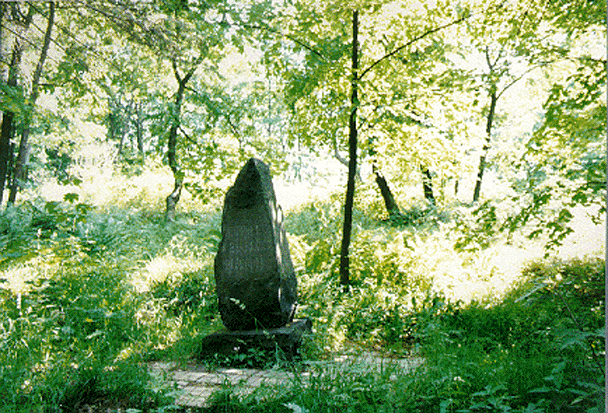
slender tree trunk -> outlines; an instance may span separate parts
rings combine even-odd
[[[27,168],[29,161],[30,147],[29,142],[29,138],[31,127],[31,123],[35,109],[36,102],[39,96],[39,86],[42,73],[50,44],[55,15],[55,3],[51,1],[49,4],[49,16],[43,45],[38,63],[35,70],[32,82],[32,88],[25,117],[19,148],[18,154],[14,169],[13,180],[10,190],[8,204],[14,204],[17,194],[27,179]]]
[[[181,192],[183,187],[183,174],[178,164],[176,155],[177,143],[177,133],[179,125],[178,120],[175,120],[170,130],[168,144],[168,161],[174,177],[174,187],[172,192],[166,197],[166,222],[173,222],[175,219],[175,210],[181,196]]]
[[[0,205],[2,201],[4,193],[5,185],[9,177],[9,164],[11,157],[11,147],[10,142],[13,129],[13,122],[14,114],[8,111],[3,113],[0,131]]]
[[[121,132],[120,134],[120,138],[117,156],[119,159],[123,157],[123,153],[124,145],[126,138],[126,134],[125,134]]]
[[[375,175],[375,180],[378,186],[390,219],[395,218],[400,215],[400,209],[386,180],[380,171],[373,164],[373,172]]]
[[[485,171],[487,161],[486,161],[488,152],[490,148],[491,140],[491,134],[494,117],[495,113],[496,105],[498,98],[496,91],[495,91],[490,94],[490,106],[488,115],[487,119],[486,130],[486,140],[481,154],[476,184],[474,189],[473,202],[477,202],[479,200],[483,176]]]
[[[193,75],[198,65],[202,59],[202,55],[198,61],[185,76],[181,79],[175,60],[173,62],[174,73],[179,85],[174,104],[172,124],[169,132],[168,143],[168,162],[169,166],[172,171],[174,179],[174,190],[166,197],[166,210],[165,217],[167,222],[173,222],[175,219],[175,210],[181,196],[181,192],[183,187],[183,174],[177,160],[177,141],[181,118],[181,108],[187,83]]]
[[[142,110],[141,103],[136,104],[136,117],[135,121],[136,123],[135,127],[136,133],[136,142],[139,154],[140,154],[142,162],[145,162],[145,153],[143,139],[143,115]]]
[[[6,2],[0,2],[0,62],[4,62],[4,47],[5,47],[4,43],[5,39],[4,38],[4,21],[5,11],[8,6]],[[4,67],[0,67],[0,82],[4,81],[4,74],[6,69]]]
[[[0,128],[0,205],[2,201],[6,187],[11,185],[11,178],[13,174],[13,146],[11,143],[14,133],[15,127],[15,114],[10,111],[4,111],[2,118],[2,124]],[[18,80],[23,52],[23,41],[19,38],[15,40],[12,52],[7,81],[7,86],[12,89],[16,89],[18,85]],[[30,6],[28,14],[23,23],[23,32],[25,33],[29,27],[33,18],[33,8]],[[8,3],[0,4],[4,13],[4,7],[8,7]]]
[[[117,105],[114,110],[116,110],[116,115],[114,118],[115,123],[113,127],[113,131],[111,139],[115,139],[118,138],[119,142],[117,154],[117,161],[123,157],[123,153],[126,137],[125,119],[121,115],[121,109],[119,105]]]
[[[432,177],[429,169],[422,165],[420,165],[420,170],[422,174],[422,179],[424,196],[427,201],[432,205],[436,205],[436,202],[433,191]]]
[[[181,107],[185,87],[185,83],[180,82],[174,110],[174,118],[169,132],[168,143],[168,163],[174,178],[174,190],[166,197],[166,222],[173,222],[175,219],[175,210],[180,198],[183,185],[183,174],[177,160],[177,137],[180,121]]]
[[[344,212],[343,235],[341,248],[340,265],[340,282],[347,290],[350,283],[349,260],[349,248],[351,240],[352,224],[352,217],[354,201],[355,187],[355,182],[357,167],[357,108],[359,104],[358,97],[358,10],[353,11],[353,35],[352,58],[352,79],[351,110],[349,118],[349,166],[347,187]]]
[[[118,140],[118,146],[116,156],[117,161],[123,157],[126,140],[127,138],[130,110],[123,107],[121,98],[118,96],[113,96],[108,98],[108,104],[110,113],[108,115],[108,138],[112,143]],[[111,93],[109,89],[107,93]]]

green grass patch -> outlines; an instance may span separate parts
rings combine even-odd
[[[300,302],[297,317],[311,317],[315,333],[302,345],[302,361],[294,367],[276,355],[247,354],[240,359],[210,361],[209,367],[238,366],[307,370],[309,381],[295,380],[245,396],[228,387],[215,394],[205,411],[343,412],[394,411],[478,412],[485,411],[537,412],[567,411],[601,412],[604,386],[604,263],[603,259],[536,260],[521,271],[507,276],[492,260],[503,246],[495,241],[472,248],[460,248],[463,231],[453,231],[459,225],[444,212],[430,211],[422,215],[411,209],[409,222],[387,223],[376,210],[356,214],[351,260],[352,289],[346,294],[338,284],[337,271],[341,205],[337,197],[292,209],[286,218],[293,261],[298,274]],[[174,224],[166,224],[160,211],[143,209],[96,208],[71,198],[63,202],[30,201],[0,213],[0,394],[8,395],[0,411],[77,411],[88,405],[149,411],[169,411],[175,400],[172,386],[150,375],[146,363],[152,360],[174,361],[181,366],[196,358],[200,338],[221,328],[213,277],[213,260],[219,239],[220,211],[181,213]],[[403,357],[414,355],[425,360],[421,367],[406,371],[365,372],[355,366],[340,366],[325,361],[352,348]]]

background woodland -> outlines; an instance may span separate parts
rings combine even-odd
[[[218,244],[223,195],[246,160],[255,156],[271,166],[300,283],[299,316],[312,318],[316,333],[304,350],[303,360],[324,360],[352,348],[424,357],[425,365],[414,373],[379,378],[353,372],[345,379],[319,368],[316,388],[288,387],[281,397],[240,398],[226,389],[214,401],[211,411],[291,411],[293,405],[309,411],[508,411],[513,412],[602,411],[604,388],[604,276],[606,171],[606,2],[588,0],[432,1],[195,1],[68,0],[62,1],[0,2],[0,349],[0,394],[8,395],[0,411],[78,411],[86,406],[158,411],[175,410],[173,389],[146,369],[149,360],[195,361],[199,338],[221,327],[213,283],[213,258]],[[242,360],[214,360],[212,365],[240,363],[288,368],[279,357],[252,354]]]

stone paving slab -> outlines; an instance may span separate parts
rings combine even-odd
[[[250,395],[258,389],[263,388],[269,392],[279,394],[281,390],[281,384],[289,384],[296,380],[300,380],[306,384],[315,371],[322,371],[327,374],[360,373],[367,373],[382,374],[382,372],[390,372],[392,378],[416,368],[422,364],[422,358],[391,358],[372,353],[362,353],[357,355],[348,355],[340,356],[328,361],[306,362],[304,371],[296,374],[282,370],[263,370],[242,368],[222,368],[210,371],[199,365],[190,366],[186,369],[178,369],[174,364],[157,362],[150,365],[152,372],[164,376],[177,385],[180,395],[177,400],[177,404],[188,407],[204,407],[212,394],[223,389],[229,388],[233,392],[242,396]]]

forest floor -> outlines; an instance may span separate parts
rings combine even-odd
[[[149,363],[152,372],[161,381],[171,383],[176,389],[176,403],[183,408],[203,408],[208,406],[213,397],[233,395],[242,398],[267,399],[277,399],[299,386],[305,387],[322,375],[330,375],[339,380],[340,376],[356,374],[371,374],[396,376],[418,368],[423,362],[422,358],[414,356],[400,358],[369,350],[361,350],[353,353],[340,355],[326,360],[314,361],[305,361],[293,368],[277,367],[266,369],[224,367],[213,368],[206,364],[187,363],[187,364],[163,361]],[[565,259],[594,253],[605,244],[605,222],[598,226],[591,223],[586,216],[587,211],[581,209],[575,212],[577,230],[555,254]],[[542,257],[544,252],[539,243],[529,242],[525,248],[505,245],[491,257],[492,265],[500,269],[502,276],[493,281],[508,283],[519,277],[526,264],[535,258]],[[472,288],[468,284],[465,289]]]
[[[379,374],[392,372],[395,378],[397,373],[402,374],[421,365],[423,360],[419,357],[401,358],[395,358],[372,352],[362,352],[354,355],[344,355],[323,361],[305,362],[297,369],[290,371],[283,369],[224,368],[210,369],[205,365],[192,364],[184,366],[178,366],[173,363],[155,362],[150,364],[151,371],[161,380],[166,380],[175,384],[177,391],[177,404],[184,407],[205,407],[213,394],[224,389],[243,397],[248,396],[268,398],[280,396],[282,392],[288,392],[294,383],[305,386],[315,377],[318,371],[338,375],[346,373]]]

